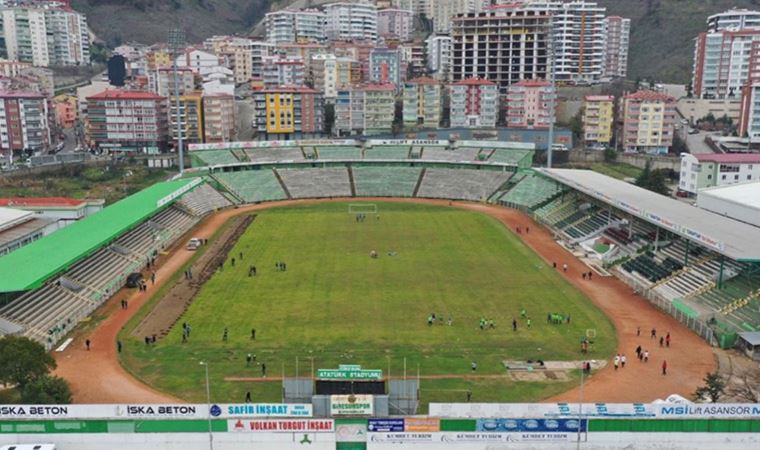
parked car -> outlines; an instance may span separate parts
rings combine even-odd
[[[142,273],[136,272],[135,273],[131,273],[127,278],[126,285],[128,288],[135,288],[139,287],[143,280],[143,276]]]

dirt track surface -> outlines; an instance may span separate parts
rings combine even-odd
[[[685,327],[638,296],[622,282],[614,278],[594,277],[593,281],[582,280],[580,274],[589,269],[553,240],[551,234],[520,212],[488,205],[453,202],[454,207],[485,213],[499,220],[514,231],[516,225],[530,226],[530,233],[518,235],[548,263],[568,264],[567,279],[589,297],[615,323],[620,353],[626,354],[628,362],[625,368],[614,371],[611,364],[593,375],[584,385],[582,401],[587,402],[647,402],[676,393],[689,398],[707,372],[714,370],[715,364],[711,347]],[[75,403],[138,403],[179,402],[176,398],[160,393],[131,376],[119,363],[116,347],[117,333],[147,300],[149,295],[165,283],[192,257],[192,253],[183,248],[183,237],[169,254],[157,261],[156,286],[150,286],[147,294],[129,290],[121,290],[98,311],[107,318],[90,332],[79,332],[65,352],[53,353],[58,365],[56,374],[68,380],[71,386]],[[208,237],[231,217],[242,213],[293,204],[335,201],[357,201],[352,198],[342,199],[275,202],[225,210],[204,220],[187,235]],[[670,348],[659,348],[659,344],[649,338],[649,331],[654,326],[659,334],[670,331],[672,340]],[[448,205],[448,201],[379,198],[366,200],[382,202],[393,201]],[[580,400],[579,388],[546,400],[575,402]],[[640,363],[634,356],[637,344],[650,351],[649,364]],[[130,307],[126,310],[119,309],[119,300],[127,298]],[[668,362],[668,375],[661,375],[661,365],[664,359]],[[92,340],[91,352],[84,349],[84,339]],[[641,326],[641,337],[636,336],[636,327]]]

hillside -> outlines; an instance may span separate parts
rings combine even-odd
[[[247,33],[268,11],[274,0],[72,0],[74,8],[87,14],[89,26],[97,36],[111,47],[118,45],[123,42],[134,41],[145,43],[153,43],[166,40],[168,30],[177,25],[181,25],[186,31],[187,42],[199,42],[208,37],[217,34]]]
[[[253,27],[274,4],[298,3],[303,6],[303,0],[184,0],[73,0],[74,7],[86,13],[91,27],[98,36],[112,46],[131,40],[148,43],[165,40],[169,28],[176,22],[181,23],[187,31],[188,41],[195,42],[215,34],[245,33]],[[631,18],[632,22],[629,74],[631,78],[653,77],[662,82],[687,83],[690,79],[693,54],[693,38],[706,27],[705,22],[708,15],[734,7],[760,8],[760,0],[596,0],[599,4],[607,6],[609,13]]]

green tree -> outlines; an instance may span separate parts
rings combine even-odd
[[[703,380],[706,385],[697,388],[694,394],[695,400],[707,399],[711,403],[717,403],[723,395],[725,393],[726,383],[717,371],[711,373],[707,373]]]
[[[48,374],[48,372],[56,367],[56,362],[45,350],[42,345],[25,337],[8,336],[0,340],[0,382],[15,385],[22,389],[28,384]]]
[[[665,176],[661,170],[653,170],[651,167],[651,161],[648,160],[642,172],[636,180],[636,185],[643,188],[663,195],[669,195],[669,190],[665,182]]]
[[[605,162],[614,162],[617,160],[618,154],[617,150],[613,147],[607,147],[604,151],[604,158]]]
[[[69,404],[72,400],[70,388],[66,381],[62,378],[49,375],[45,375],[25,385],[21,391],[21,402],[25,404]]]

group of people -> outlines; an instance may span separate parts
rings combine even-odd
[[[276,271],[285,271],[287,270],[287,266],[285,262],[276,262],[275,267],[276,267]]]
[[[571,320],[570,314],[565,315],[557,313],[551,313],[551,312],[547,314],[547,323],[554,324],[560,324],[565,323],[570,324]]]
[[[183,322],[182,327],[182,343],[186,343],[189,338],[191,331],[191,326],[187,322]]]
[[[516,228],[517,235],[518,234],[522,234],[522,227],[518,225]],[[525,228],[525,233],[528,234],[529,234],[530,229],[527,225]]]
[[[635,352],[639,361],[644,363],[648,363],[650,355],[649,350],[644,348],[640,345],[635,348]],[[618,370],[619,367],[624,369],[626,362],[626,358],[625,354],[617,354],[613,359],[614,370]],[[661,347],[670,347],[671,337],[670,332],[667,332],[665,336],[660,336],[659,343]],[[661,367],[662,375],[667,375],[668,363],[664,358]],[[650,332],[650,339],[657,339],[657,332],[656,328],[652,328]],[[637,337],[641,337],[641,327],[638,325],[636,333]]]
[[[453,325],[453,320],[450,316],[448,320],[449,321],[445,321],[444,317],[440,317],[438,316],[433,312],[428,316],[427,320],[428,326],[432,326],[437,320],[440,325],[444,325],[444,321],[449,326]]]
[[[479,324],[481,330],[490,329],[495,329],[495,324],[493,320],[489,320],[484,318],[481,318]]]

